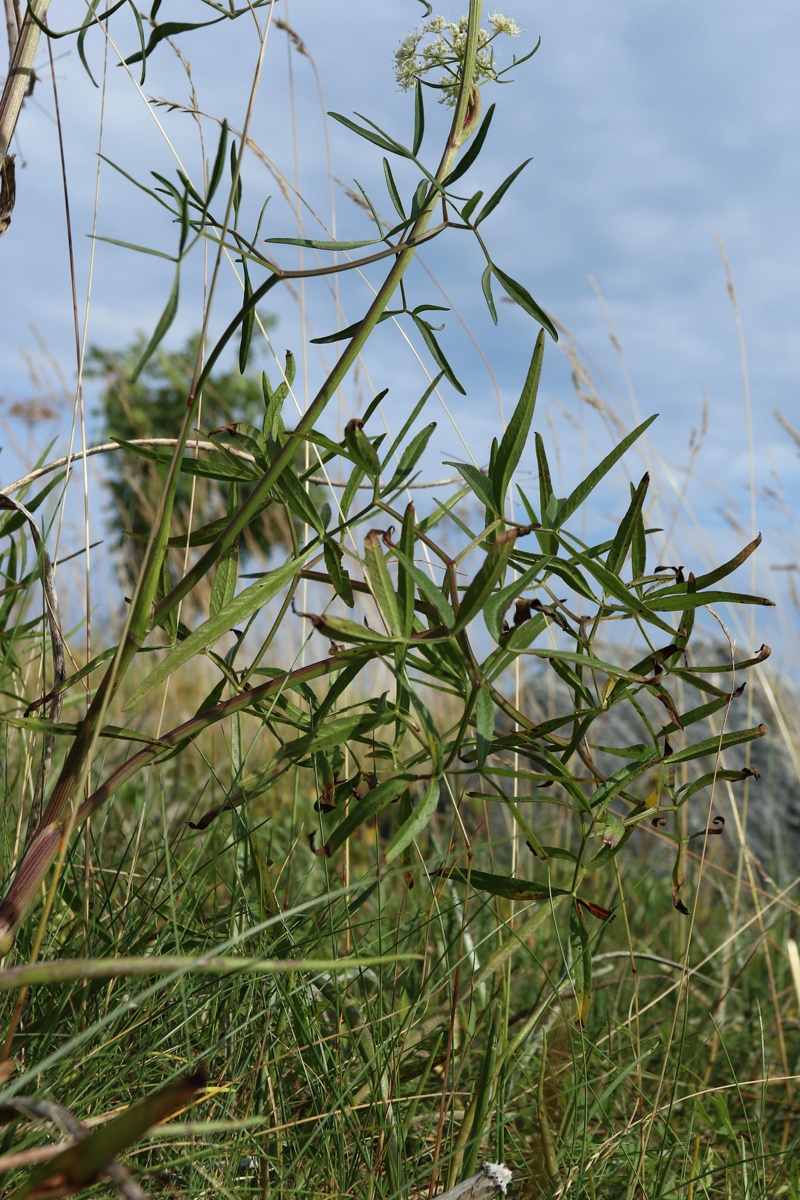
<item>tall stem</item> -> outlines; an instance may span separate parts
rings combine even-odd
[[[78,818],[75,800],[106,713],[115,692],[148,631],[177,606],[226,551],[261,508],[269,492],[294,457],[297,439],[290,439],[218,539],[167,596],[154,608],[152,602],[168,537],[168,520],[194,401],[201,390],[221,348],[243,316],[241,311],[196,378],[189,400],[186,418],[173,456],[155,530],[142,569],[121,644],[100,685],[83,720],[57,780],[34,841],[18,867],[10,887],[0,907],[0,953],[5,953],[13,943],[15,932],[37,893],[37,888]],[[299,437],[311,430],[355,362],[397,288],[428,225],[441,194],[438,186],[431,185],[426,203],[361,324],[295,430]],[[441,186],[452,169],[462,144],[475,128],[480,100],[473,82],[482,0],[470,0],[468,36],[461,84],[449,135],[434,179]],[[275,275],[263,287],[264,292],[280,279]],[[43,15],[50,0],[42,0],[38,13]]]
[[[33,64],[40,36],[40,25],[36,22],[43,22],[51,0],[39,0],[38,5],[34,0],[30,11],[26,11],[21,30],[9,64],[9,69],[0,103],[0,164],[5,159],[14,133],[21,108],[32,77]],[[34,12],[37,20],[32,17]]]

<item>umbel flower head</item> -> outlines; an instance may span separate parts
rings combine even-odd
[[[465,16],[457,23],[448,21],[442,16],[432,18],[406,35],[395,54],[397,81],[402,90],[411,90],[418,81],[440,91],[440,102],[455,106],[467,39],[468,20]],[[492,31],[481,28],[478,37],[478,46],[473,83],[480,85],[488,81],[499,81],[507,69],[500,71],[496,68],[493,42],[500,35],[515,37],[522,32],[516,21],[499,13],[493,13],[487,18]]]

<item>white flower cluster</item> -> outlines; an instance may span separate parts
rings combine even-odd
[[[440,102],[454,106],[457,97],[461,70],[466,47],[468,22],[466,16],[455,24],[438,15],[405,36],[395,55],[397,81],[402,90],[412,90],[417,80],[438,73],[437,78],[424,81],[441,91]],[[474,80],[477,85],[498,79],[499,74],[495,66],[492,42],[500,35],[516,37],[522,30],[515,20],[500,13],[492,13],[488,19],[491,31],[482,28],[479,33]]]

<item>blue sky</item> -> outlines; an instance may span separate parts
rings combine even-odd
[[[525,28],[513,49],[522,53],[541,35],[542,47],[511,84],[484,94],[498,106],[491,139],[468,184],[488,189],[531,154],[533,160],[484,230],[494,255],[576,339],[593,370],[600,396],[627,428],[656,410],[661,414],[646,458],[669,513],[689,459],[689,443],[707,401],[709,429],[688,486],[688,498],[705,537],[677,524],[663,553],[686,563],[730,553],[750,529],[748,441],[736,325],[716,236],[724,240],[734,275],[748,357],[758,486],[784,490],[789,509],[798,509],[797,449],[774,419],[776,409],[800,429],[800,236],[800,142],[800,10],[792,0],[677,2],[563,0],[558,4],[502,8]],[[25,358],[47,373],[32,325],[71,381],[75,357],[62,195],[45,51],[40,52],[35,100],[23,109],[17,146],[18,200],[11,231],[0,241],[0,338],[4,484],[69,425],[66,400],[59,419],[29,428],[9,415],[12,405],[37,394]],[[401,138],[410,138],[412,107],[393,81],[393,51],[424,10],[413,0],[293,1],[274,10],[302,36],[317,66],[327,110],[364,113]],[[458,236],[425,256],[491,362],[506,416],[524,377],[535,331],[522,313],[503,305],[497,330],[488,321],[479,290],[481,260]],[[57,80],[64,124],[81,323],[88,281],[100,95],[87,80],[70,39],[55,43]],[[151,330],[167,296],[171,268],[162,261],[97,242],[88,341],[121,348],[137,329]],[[574,394],[567,357],[550,346],[538,413],[565,491],[611,446],[609,421]],[[245,18],[185,40],[201,108],[240,127],[257,51]],[[102,152],[139,179],[153,168],[174,177],[175,160],[130,79],[110,64]],[[450,316],[441,342],[469,390],[467,400],[444,392],[477,462],[482,462],[499,422],[495,385],[459,324]],[[285,34],[271,30],[252,132],[259,144],[291,179],[295,168]],[[328,222],[330,199],[319,99],[308,60],[292,56],[300,188]],[[99,233],[172,250],[175,234],[153,202],[105,167],[100,178]],[[359,382],[365,392],[391,385],[392,416],[405,412],[424,389],[425,378],[400,336],[386,328]],[[334,175],[349,187],[356,177],[387,212],[379,152],[334,123],[328,125]],[[800,557],[789,519],[760,497],[756,521],[767,537],[760,557],[759,589],[773,594],[782,589],[787,575],[766,568]],[[246,201],[254,214],[269,193],[265,232],[292,235],[293,217],[274,180],[254,157],[245,169]],[[188,80],[164,47],[149,67],[144,95],[187,101]],[[190,116],[154,109],[192,175],[200,171],[196,128]],[[199,325],[200,259],[187,270],[174,341]],[[302,350],[302,330],[295,301],[282,294],[275,348]],[[344,235],[365,236],[364,217],[335,183],[336,226]],[[442,460],[464,456],[444,414],[433,414],[442,424],[429,469],[446,473]],[[320,285],[306,294],[314,334],[333,329],[333,308]],[[433,164],[447,115],[429,102],[426,150]],[[350,278],[341,290],[349,321],[364,311],[367,290]],[[415,302],[441,300],[433,283],[418,269],[409,282]],[[233,312],[235,289],[226,277],[215,305],[216,328]],[[166,2],[161,19],[208,13],[195,2]],[[135,46],[132,24],[123,13],[111,29],[128,52]],[[309,389],[322,378],[323,354],[310,348]],[[99,79],[102,68],[102,41],[93,34],[88,56]],[[612,516],[617,501],[611,490],[599,499],[598,517]],[[625,354],[624,368],[611,342],[604,303]],[[82,11],[75,2],[53,14],[65,23]],[[783,635],[798,613],[783,603]],[[344,397],[347,414],[358,409],[358,390]],[[207,155],[214,153],[215,127],[206,123]],[[638,479],[644,460],[632,457],[629,474]]]

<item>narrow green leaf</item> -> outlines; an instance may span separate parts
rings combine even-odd
[[[419,182],[412,198],[411,211],[411,218],[415,220],[424,209],[428,200],[430,186],[427,180],[424,179]]]
[[[653,422],[659,414],[653,414],[619,442],[613,449],[589,474],[584,481],[575,488],[559,510],[558,518],[559,524],[563,524],[582,504],[588,496],[633,443],[638,439]]]
[[[347,520],[351,506],[364,479],[365,475],[364,469],[357,463],[354,466],[344,490],[340,502],[340,507],[343,521]]]
[[[166,38],[173,38],[180,34],[214,25],[225,19],[229,19],[230,14],[226,13],[211,20],[202,22],[166,22],[156,25],[152,31],[148,43],[144,49],[131,55],[124,61],[127,66],[139,61],[144,62],[153,52],[157,44]],[[142,74],[142,83],[145,78]]]
[[[544,334],[541,330],[536,341],[531,361],[519,401],[502,437],[491,479],[498,513],[503,513],[509,484],[527,443],[535,406],[542,366],[544,347]]]
[[[483,221],[498,205],[508,189],[518,176],[532,159],[527,159],[510,174],[496,190],[482,208],[474,222],[476,229]]]
[[[416,157],[423,141],[425,124],[423,92],[421,84],[417,79],[415,86],[415,108],[414,131],[412,146],[412,153]]]
[[[240,259],[243,271],[243,304],[245,311],[241,326],[240,345],[238,362],[240,374],[245,374],[247,367],[249,352],[255,320],[255,311],[253,307],[247,307],[253,295],[253,291],[246,259]]]
[[[508,530],[497,534],[496,538],[489,550],[483,563],[461,597],[453,633],[459,633],[481,611],[496,585],[503,575],[516,541],[516,530]]]
[[[695,744],[674,752],[669,759],[670,764],[676,764],[702,757],[723,752],[731,747],[761,738],[767,734],[768,730],[766,725],[762,724],[758,726],[736,731],[731,731],[705,739]]]
[[[402,794],[412,777],[407,775],[399,775],[379,784],[360,799],[353,802],[347,815],[334,829],[325,842],[324,855],[329,857],[340,848],[361,824],[375,816]]]
[[[492,271],[508,295],[522,308],[546,329],[554,341],[558,341],[558,333],[551,319],[524,287],[504,272],[494,264],[492,264]]]
[[[19,717],[3,714],[3,723],[15,728],[26,729],[34,732],[74,738],[81,728],[79,722],[54,721],[45,717],[23,716]],[[160,746],[159,739],[121,726],[111,725],[103,725],[98,732],[100,737],[113,740],[130,741],[150,746]],[[62,685],[61,691],[65,690]]]
[[[284,500],[293,513],[320,536],[324,535],[325,529],[322,510],[312,497],[298,478],[292,466],[284,471],[277,486],[276,491]]]
[[[578,569],[576,564],[565,559],[552,559],[548,564],[548,575],[552,575],[562,580],[578,594],[595,603],[599,601],[583,575]]]
[[[646,533],[641,512],[635,520],[631,545],[631,571],[633,579],[640,579],[644,576],[646,569]]]
[[[754,777],[745,770],[733,770],[717,769],[704,775],[676,791],[676,801],[679,805],[683,805],[693,795],[707,787],[713,787],[722,782],[742,782],[746,779]]]
[[[645,473],[637,488],[631,487],[631,500],[629,506],[616,534],[606,558],[606,565],[609,570],[619,576],[632,543],[638,522],[641,521],[642,509],[649,485],[650,480],[649,473]]]
[[[428,746],[432,774],[437,776],[442,774],[444,763],[443,746],[433,717],[430,711],[416,691],[410,691],[410,698],[419,724],[425,737]]]
[[[393,176],[390,165],[387,159],[383,158],[383,167],[385,179],[390,198],[401,220],[406,221],[406,214],[403,208],[401,198],[395,182]]]
[[[552,896],[569,895],[567,890],[543,884],[539,884],[505,875],[499,875],[476,870],[469,871],[462,868],[443,868],[431,873],[453,881],[470,885],[474,890],[518,901],[526,901],[547,900]]]
[[[436,364],[454,388],[462,395],[467,395],[465,390],[455,375],[438,343],[430,324],[412,312],[411,316]]]
[[[469,223],[472,214],[482,198],[484,193],[480,189],[466,202],[460,212],[460,216],[465,223]],[[491,271],[490,266],[487,270]]]
[[[524,573],[510,584],[496,592],[490,597],[484,607],[484,618],[488,629],[493,638],[497,641],[503,636],[502,621],[513,600],[521,596],[540,573],[540,569],[537,565]]]
[[[108,244],[117,246],[124,249],[157,257],[171,262],[175,262],[175,255],[160,251],[140,244],[132,243],[119,239],[98,235],[95,240]]]
[[[139,376],[168,331],[173,322],[178,309],[180,274],[180,262],[176,267],[175,276],[168,300],[156,326],[155,330],[131,376],[130,382],[135,383]]]
[[[540,503],[540,509],[544,517],[549,507],[554,494],[551,476],[544,442],[540,434],[535,432],[535,446],[537,462]]]
[[[221,127],[217,151],[214,163],[209,180],[206,193],[205,208],[209,205],[215,193],[221,179],[224,168],[227,150],[228,130],[227,120],[223,120]]]
[[[62,33],[55,33],[48,29],[47,36],[57,38],[66,34],[78,33],[77,48],[81,62],[89,78],[95,87],[99,87],[91,72],[85,52],[85,39],[90,29],[94,28],[97,21],[106,20],[129,1],[121,0],[111,6],[102,14],[98,16],[96,12],[98,0],[92,0],[87,6],[87,14],[80,28]],[[141,45],[144,45],[143,35],[140,34]],[[138,23],[141,27],[141,17]]]
[[[411,474],[425,450],[432,435],[436,428],[436,421],[428,425],[415,436],[403,452],[395,471],[387,485],[382,488],[381,495],[384,496],[402,486]]]
[[[698,591],[704,590],[714,583],[726,577],[743,564],[754,552],[760,545],[763,537],[760,533],[735,556],[718,567],[696,577],[695,586]]]
[[[448,629],[452,629],[455,624],[455,616],[451,605],[440,589],[427,573],[416,566],[412,559],[396,546],[395,553],[399,564],[403,571],[416,585],[421,599],[425,601],[435,608],[437,614],[441,621]]]
[[[262,607],[292,581],[306,563],[310,550],[303,554],[288,560],[239,593],[234,599],[177,645],[144,680],[124,706],[126,710],[132,708],[155,687],[191,658],[212,646],[229,630],[244,623],[252,614]]]
[[[233,199],[234,217],[236,223],[238,219],[243,191],[243,185],[240,173],[237,177],[237,166],[238,162],[237,147],[235,139],[231,141],[230,154],[230,172],[232,181],[236,178],[236,184]]]
[[[380,475],[380,461],[374,446],[362,428],[363,422],[359,420],[350,420],[345,429],[345,445],[357,465],[373,480],[377,480]]]
[[[381,535],[379,530],[372,530],[366,536],[364,546],[364,564],[367,577],[380,610],[391,634],[397,636],[402,635],[402,622],[396,593],[388,569],[385,556],[381,547]]]
[[[396,832],[385,851],[384,860],[388,865],[413,843],[427,826],[435,813],[438,805],[440,793],[440,777],[434,777],[430,781],[420,802]]]
[[[504,1049],[505,1033],[501,1014],[502,1010],[500,1003],[493,1003],[491,1011],[491,1024],[486,1033],[480,1070],[474,1089],[474,1097],[468,1110],[472,1117],[463,1163],[462,1172],[465,1177],[473,1177],[479,1168],[481,1148],[488,1131],[489,1120],[497,1085],[495,1081],[495,1069],[498,1057]]]
[[[231,602],[235,593],[238,568],[238,539],[218,562],[215,574],[209,606],[211,615],[215,615]]]
[[[392,649],[400,639],[388,636],[365,625],[348,619],[325,614],[318,615],[306,613],[302,615],[310,619],[316,630],[333,641],[353,643],[366,649],[372,649],[376,654]]]
[[[573,900],[570,916],[570,944],[572,955],[572,981],[575,992],[580,1025],[585,1025],[592,996],[592,965],[591,950],[588,931],[582,910],[577,901]]]
[[[304,758],[313,751],[321,751],[337,745],[343,746],[350,741],[372,740],[370,736],[377,729],[388,724],[394,720],[394,714],[389,708],[381,712],[366,711],[352,712],[345,716],[335,717],[328,717],[310,732],[284,744],[277,753],[276,761],[288,760],[296,762]]]
[[[476,697],[476,734],[477,764],[479,771],[483,768],[489,753],[494,733],[494,703],[489,689],[486,684],[481,684]]]
[[[326,566],[336,593],[350,609],[354,607],[354,599],[351,581],[348,573],[343,564],[343,551],[331,538],[326,538],[323,546],[323,550]]]
[[[444,188],[448,188],[467,172],[482,150],[495,110],[496,105],[492,104],[487,111],[479,128],[469,143],[465,152],[443,183]]]
[[[184,198],[187,204],[190,198],[199,210],[203,211],[205,204],[203,197],[193,184],[190,179],[180,168],[176,173],[184,189]]]
[[[405,157],[410,157],[409,152],[384,133],[365,128],[340,114],[330,111],[327,115],[366,140],[378,146],[385,151]]]
[[[490,481],[487,475],[470,464],[465,464],[450,460],[445,460],[445,465],[451,465],[460,473],[478,499],[482,501],[488,512],[495,516],[499,515],[496,510],[494,496]]]
[[[482,290],[492,319],[494,324],[498,325],[498,317],[491,289],[492,268],[489,264],[482,273],[481,282]]]
[[[401,619],[401,632],[405,638],[410,638],[413,631],[414,623],[415,582],[413,576],[400,561],[398,557],[398,603]],[[404,513],[399,545],[404,556],[413,562],[415,539],[415,505],[409,502]]]
[[[688,611],[711,604],[729,603],[743,605],[756,605],[774,607],[775,602],[767,598],[746,594],[725,592],[713,590],[701,593],[690,592],[664,595],[660,592],[654,592],[647,596],[647,607],[654,611],[661,612]]]
[[[343,251],[348,251],[382,244],[386,238],[382,237],[354,240],[343,240],[315,239],[288,237],[273,237],[264,239],[268,244],[283,245],[334,252]]]

